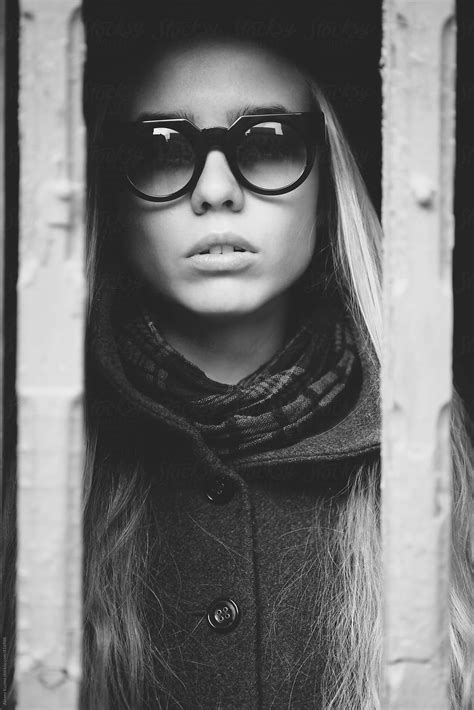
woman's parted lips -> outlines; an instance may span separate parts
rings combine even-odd
[[[211,247],[225,245],[229,245],[237,248],[238,251],[244,251],[256,253],[258,250],[247,240],[241,236],[231,232],[224,232],[220,233],[211,233],[199,240],[191,249],[186,256],[189,257],[197,255],[203,252],[208,252]]]

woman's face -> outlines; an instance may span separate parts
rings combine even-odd
[[[177,199],[164,203],[147,202],[125,189],[117,201],[118,220],[123,229],[121,237],[123,254],[131,269],[152,291],[197,314],[211,316],[243,316],[272,303],[276,304],[309,264],[315,245],[315,227],[318,185],[318,175],[316,163],[305,182],[291,192],[276,196],[260,195],[241,186],[234,177],[222,152],[216,149],[209,152],[200,178],[193,191]],[[241,115],[254,112],[255,107],[281,106],[280,112],[308,111],[311,107],[309,90],[302,77],[292,65],[263,48],[247,44],[208,40],[199,44],[168,50],[160,58],[150,62],[135,81],[127,108],[121,118],[135,121],[140,114],[184,112],[200,129],[218,126],[228,127]],[[209,235],[226,233],[242,236],[254,249],[240,269],[220,268],[215,257],[215,268],[204,270],[189,254],[198,242]]]

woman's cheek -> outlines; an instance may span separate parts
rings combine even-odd
[[[299,239],[287,239],[285,243],[280,250],[278,260],[276,266],[279,272],[283,277],[285,281],[294,281],[305,269],[311,258],[313,248],[312,241],[305,236],[301,235]]]

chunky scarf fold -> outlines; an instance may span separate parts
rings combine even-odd
[[[232,385],[217,382],[207,377],[203,371],[178,352],[163,336],[156,321],[151,316],[144,297],[130,294],[114,306],[113,324],[117,348],[126,376],[136,389],[192,422],[200,431],[206,443],[225,459],[271,450],[292,444],[308,435],[329,429],[342,419],[354,405],[358,397],[362,381],[362,368],[347,317],[332,303],[325,301],[311,313],[299,313],[293,333],[273,356],[253,373]]]

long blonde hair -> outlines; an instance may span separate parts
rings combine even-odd
[[[84,599],[84,679],[81,704],[88,710],[115,710],[140,707],[151,697],[155,707],[160,707],[158,696],[166,674],[173,674],[160,647],[149,636],[147,620],[151,598],[155,619],[163,613],[159,592],[159,577],[151,583],[148,562],[153,539],[154,523],[149,484],[141,461],[139,447],[118,448],[100,429],[96,418],[91,415],[94,393],[90,391],[86,405],[86,426],[87,442],[84,475],[85,594]],[[373,710],[380,707],[381,658],[382,642],[380,554],[380,460],[367,462],[358,469],[347,496],[337,504],[336,524],[318,563],[323,567],[336,557],[340,562],[336,573],[327,574],[328,584],[316,611],[329,634],[328,662],[322,680],[323,706],[326,710]],[[381,362],[382,324],[381,302],[382,290],[381,248],[382,236],[380,224],[354,157],[329,101],[313,78],[304,73],[315,103],[325,112],[330,146],[326,210],[333,216],[329,222],[331,266],[342,299],[376,364]],[[469,710],[473,670],[468,658],[472,632],[469,525],[474,459],[463,402],[454,389],[452,402],[451,431],[453,470],[453,498],[451,612],[451,705],[454,710]],[[112,232],[114,227],[101,218],[110,214],[102,203],[100,177],[92,162],[89,176],[88,211],[89,248],[87,266],[89,281],[88,328],[93,301],[100,292],[102,272],[108,256],[103,248],[104,230]],[[104,108],[90,134],[93,143],[100,132],[100,124],[107,112]],[[318,515],[313,516],[316,531]]]

